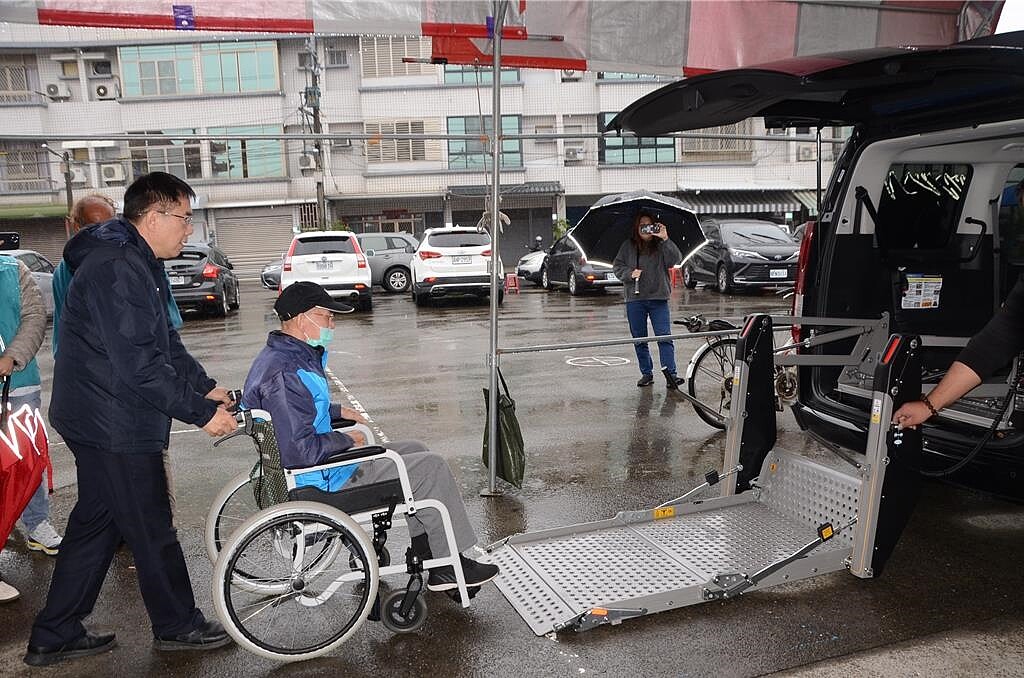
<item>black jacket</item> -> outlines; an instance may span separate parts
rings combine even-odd
[[[59,328],[59,350],[56,356],[49,417],[52,425],[67,440],[122,453],[158,453],[168,446],[171,417],[201,427],[213,417],[218,404],[204,397],[216,384],[187,352],[167,316],[164,267],[132,224],[119,218],[81,230],[65,247],[64,258],[73,273]]]

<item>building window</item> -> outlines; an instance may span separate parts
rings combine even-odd
[[[367,162],[371,164],[382,163],[427,160],[426,140],[398,139],[372,139],[365,144],[366,150]],[[388,121],[366,122],[364,127],[366,134],[424,134],[426,127],[424,121],[420,120]]]
[[[36,92],[39,88],[38,74],[35,57],[31,55],[1,55],[0,60],[0,104],[25,103],[38,101]]]
[[[177,45],[175,46],[156,46],[126,47],[118,48],[125,96],[153,96],[160,95],[193,94],[197,92],[194,64],[194,45]]]
[[[470,65],[444,65],[444,84],[485,84],[490,85],[493,81],[493,70],[489,67],[478,67]],[[501,83],[518,83],[520,79],[520,69],[502,69],[501,71]]]
[[[448,163],[450,169],[466,169],[483,170],[491,167],[491,155],[486,143],[481,138],[452,140],[448,140]],[[492,116],[485,116],[481,128],[481,118],[477,115],[463,117],[449,117],[447,121],[449,134],[468,134],[482,136],[492,134]],[[502,143],[501,156],[502,167],[523,167],[521,139],[503,139]],[[521,129],[521,117],[516,115],[502,116],[502,133],[507,134],[519,134]]]
[[[348,67],[348,57],[347,50],[341,47],[340,43],[329,41],[325,43],[325,63],[326,67]]]
[[[48,170],[46,152],[36,143],[28,142],[0,141],[0,193],[20,193],[51,190],[51,185]]]
[[[212,176],[221,178],[241,178],[280,177],[285,175],[283,156],[283,145],[280,139],[233,139],[220,142],[210,142],[212,166]],[[282,134],[281,126],[250,126],[241,127],[209,128],[209,135]]]
[[[428,63],[404,63],[402,58],[431,59],[431,42],[429,38],[411,37],[360,37],[360,55],[363,78],[370,78],[431,74],[435,73],[437,67]]]
[[[683,160],[688,161],[697,161],[750,162],[753,158],[753,141],[748,139],[730,138],[684,138],[682,142]],[[749,135],[753,133],[753,119],[749,119],[736,123],[697,130],[693,133],[701,133],[721,135]]]
[[[77,61],[62,61],[60,64],[62,78],[78,78],[78,74],[79,74]]]
[[[676,159],[674,138],[668,137],[604,137],[599,140],[599,163],[611,165],[673,163]],[[599,121],[599,131],[603,133],[607,130],[607,123],[617,114],[610,112],[600,114]]]
[[[197,134],[200,130],[192,129],[137,132],[132,133],[145,135],[149,138],[129,141],[133,180],[153,171],[163,171],[185,180],[203,177],[200,156],[200,142],[192,139],[169,139],[166,135],[182,135]]]
[[[279,89],[278,80],[277,55],[276,42],[238,42],[236,43],[212,43],[199,45],[202,75],[203,89],[204,93],[235,93],[242,92],[275,91]]]

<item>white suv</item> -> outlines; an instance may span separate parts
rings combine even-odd
[[[436,298],[467,295],[486,297],[490,295],[490,264],[492,260],[491,240],[488,233],[465,227],[427,229],[411,262],[413,283],[412,298],[419,307]],[[499,291],[498,304],[503,302],[504,292]],[[503,271],[501,260],[497,259],[498,271]]]
[[[371,273],[366,257],[362,252],[354,233],[346,231],[320,231],[302,233],[295,236],[283,261],[280,286],[282,290],[297,281],[309,281],[321,285],[331,296],[365,311],[372,310],[372,294]]]

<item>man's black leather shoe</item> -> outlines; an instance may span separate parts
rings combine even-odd
[[[230,643],[231,639],[220,623],[214,620],[208,620],[202,625],[187,633],[164,637],[155,637],[154,642],[154,648],[161,650],[206,650],[221,647]]]
[[[67,659],[73,659],[103,653],[116,646],[116,638],[114,633],[100,634],[87,633],[76,640],[61,646],[36,646],[29,643],[27,652],[23,660],[25,664],[32,666],[45,666],[54,664]]]

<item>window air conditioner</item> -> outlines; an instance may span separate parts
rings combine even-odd
[[[578,147],[565,147],[565,160],[568,162],[573,162],[581,160],[583,154],[585,149]]]
[[[105,84],[101,84],[94,87],[95,98],[98,100],[113,100],[117,98],[115,93],[111,85]]]
[[[816,146],[808,145],[804,145],[799,147],[798,148],[797,157],[799,161],[813,161],[817,159],[817,150]]]
[[[570,69],[563,69],[561,72],[561,79],[563,82],[570,81],[577,81],[581,79],[582,73],[576,70]]]
[[[316,169],[317,165],[317,160],[315,155],[311,153],[304,153],[299,156],[298,161],[299,168],[303,170],[309,170]]]
[[[72,183],[79,184],[83,184],[87,182],[87,176],[84,168],[78,167],[71,167],[71,179]]]
[[[124,181],[125,175],[123,166],[119,163],[101,165],[101,173],[103,180],[107,183]]]
[[[61,101],[71,99],[71,91],[67,84],[59,83],[52,83],[45,86],[45,93],[47,97],[54,101]]]
[[[352,139],[348,138],[344,138],[340,139],[335,139],[331,141],[333,148],[350,148],[352,145]]]

